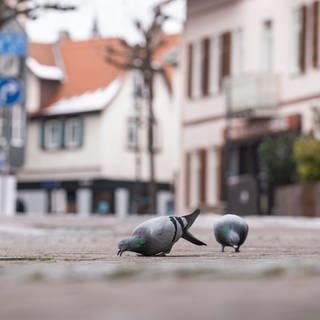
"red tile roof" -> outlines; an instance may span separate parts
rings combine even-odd
[[[29,43],[29,49],[28,47],[29,52],[29,56],[33,58],[38,61],[38,63],[45,65],[51,66],[55,66],[56,65],[53,52],[53,46],[55,46],[51,44],[37,43]]]
[[[62,99],[80,95],[86,92],[95,90],[106,87],[122,73],[123,71],[106,62],[106,46],[119,47],[120,43],[119,39],[112,38],[110,39],[92,39],[85,41],[74,41],[67,39],[55,44],[50,44],[30,43],[29,48],[29,56],[35,59],[41,64],[60,67],[64,70],[65,76],[64,80],[49,98],[42,107],[48,106]],[[165,35],[166,44],[159,49],[154,58],[159,61],[163,58],[165,54],[178,45],[180,37],[176,35]],[[173,73],[166,67],[166,75],[169,76]]]

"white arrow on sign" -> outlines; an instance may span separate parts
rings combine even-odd
[[[0,78],[0,105],[7,107],[11,107],[22,99],[22,85],[20,81],[14,78]]]

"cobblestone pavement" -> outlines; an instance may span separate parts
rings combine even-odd
[[[197,247],[183,240],[179,240],[168,257],[143,257],[130,253],[124,253],[121,258],[116,256],[117,242],[132,231],[133,227],[148,217],[130,217],[122,220],[111,217],[78,218],[72,217],[21,217],[0,219],[0,319],[6,320],[87,319],[217,319],[280,319],[285,320],[320,319],[319,297],[320,293],[320,219],[286,218],[248,218],[250,229],[248,238],[240,253],[235,253],[230,249],[223,253],[213,238],[212,226],[216,216],[201,216],[192,227],[192,233],[207,243],[208,247]]]

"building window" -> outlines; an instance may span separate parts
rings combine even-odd
[[[267,72],[272,70],[273,62],[273,24],[271,20],[267,20],[263,22],[262,29],[261,46],[262,50],[261,55],[261,67],[262,71]]]
[[[306,63],[305,59],[306,55],[306,12],[306,6],[302,6],[302,7],[295,9],[292,14],[292,54],[292,73],[296,74],[305,72]]]
[[[48,149],[53,150],[62,147],[63,135],[63,125],[62,121],[56,120],[49,120],[44,123],[44,145],[45,149]]]
[[[233,34],[228,32],[212,37],[210,43],[210,63],[209,61],[210,71],[209,90],[211,94],[215,94],[223,89],[223,82],[226,77],[230,76],[232,68],[234,74],[240,73],[242,60],[242,43],[241,45],[242,38],[240,30]],[[231,47],[232,41],[236,41],[233,47]],[[231,54],[234,49],[234,55]]]
[[[134,73],[133,77],[134,93],[134,98],[137,99],[137,98],[141,98],[144,96],[144,92],[145,88],[144,81],[143,73],[140,71],[136,70]]]
[[[191,90],[192,94],[192,98],[199,98],[201,95],[201,85],[202,81],[201,80],[202,76],[201,72],[203,48],[202,43],[201,41],[198,41],[193,44],[193,53],[192,74],[192,88]]]
[[[231,72],[231,32],[226,32],[221,35],[221,41],[220,52],[221,56],[220,61],[220,77],[219,81],[220,87],[221,89],[223,86],[224,79],[229,76],[230,76]]]
[[[138,119],[136,118],[131,118],[128,120],[127,131],[127,145],[129,149],[136,149],[139,147],[138,142]]]
[[[189,45],[188,50],[188,94],[189,98],[198,98],[202,96],[206,96],[217,92],[219,79],[220,49],[219,44],[220,40],[217,36],[212,38],[205,38],[193,43]]]
[[[12,146],[17,147],[22,147],[24,143],[24,113],[22,108],[20,105],[16,105],[12,107],[12,120],[11,125],[12,129],[11,138],[11,142]]]
[[[232,46],[231,55],[231,67],[232,75],[235,76],[240,75],[242,72],[243,58],[243,34],[242,29],[237,29],[232,32],[232,36],[231,42]]]
[[[65,147],[70,148],[75,148],[79,147],[82,143],[83,132],[82,119],[80,118],[70,118],[65,121],[64,140]]]
[[[209,93],[209,78],[210,58],[209,60],[210,52],[210,38],[206,38],[202,40],[201,45],[202,46],[201,53],[201,90],[202,96],[207,96]]]
[[[81,146],[83,142],[83,118],[70,118],[66,120],[60,119],[46,120],[41,126],[41,146],[43,149],[54,150],[59,149],[64,147],[69,148],[76,148]]]
[[[219,84],[220,74],[219,70],[220,60],[220,46],[221,42],[219,36],[214,36],[211,38],[210,45],[210,58],[209,69],[210,67],[209,76],[209,90],[210,94],[216,94],[219,90]]]
[[[192,75],[193,55],[193,45],[191,44],[189,44],[187,48],[187,86],[187,96],[190,100],[192,97],[192,81],[193,73]]]
[[[204,41],[200,40],[188,45],[188,73],[187,77],[188,81],[188,97],[191,99],[199,98],[201,96],[203,89],[203,82],[204,80],[202,70],[203,72],[203,57],[204,47],[203,42]]]
[[[319,46],[320,44],[319,37],[320,33],[319,26],[320,26],[319,21],[319,1],[315,1],[312,6],[312,10],[313,16],[312,15],[313,31],[313,38],[312,59],[312,63],[314,68],[318,68],[319,66],[320,56],[319,58],[320,50]]]
[[[126,135],[127,143],[127,147],[131,150],[136,151],[141,148],[149,150],[148,129],[148,120],[141,122],[142,128],[142,135],[140,135],[140,125],[138,119],[133,117],[128,120],[127,131],[127,137]],[[160,131],[158,123],[155,119],[154,121],[153,128],[153,151],[158,153],[161,146]]]
[[[242,73],[242,30],[238,29],[232,33],[230,32],[226,32],[220,35],[216,35],[210,38],[205,38],[193,43],[188,46],[188,61],[187,90],[189,98],[198,98],[202,96],[206,96],[210,94],[214,94],[221,90],[223,85],[223,80],[231,74],[231,73],[236,75]],[[233,48],[231,46],[233,42]]]

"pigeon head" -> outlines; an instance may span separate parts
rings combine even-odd
[[[135,235],[137,236],[134,236],[121,240],[118,245],[118,250],[119,248],[117,255],[119,255],[121,256],[123,252],[128,251],[138,252],[142,249],[146,242],[145,238],[144,237],[140,235]]]
[[[230,230],[229,234],[228,235],[229,241],[229,245],[232,246],[237,252],[239,249],[239,245],[240,239],[239,234],[234,231],[235,230]]]

